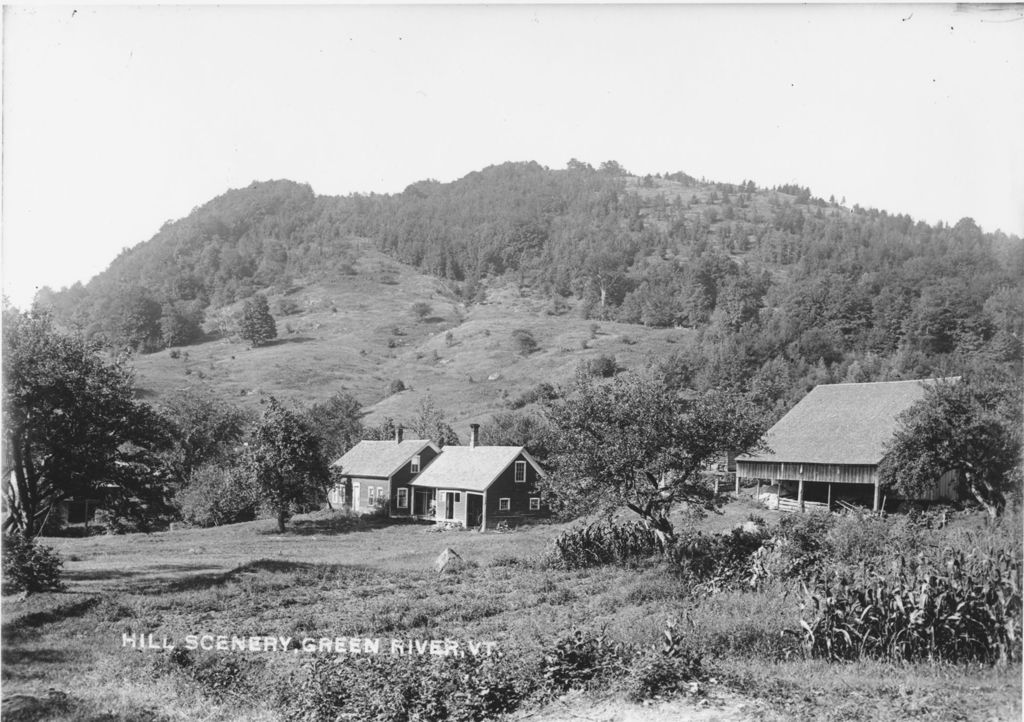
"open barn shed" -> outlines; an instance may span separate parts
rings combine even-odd
[[[818,385],[768,431],[766,441],[769,451],[738,456],[736,460],[737,481],[754,480],[775,487],[776,505],[780,510],[804,511],[810,508],[832,509],[839,502],[870,505],[876,512],[883,506],[878,467],[883,458],[885,446],[897,429],[899,415],[923,398],[927,385],[935,383],[935,379],[849,384]],[[955,499],[955,476],[949,472],[936,481],[926,500]]]

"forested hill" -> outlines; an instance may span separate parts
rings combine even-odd
[[[267,289],[275,291],[353,274],[359,238],[366,238],[391,257],[446,280],[453,294],[469,304],[484,297],[487,285],[500,276],[550,300],[553,314],[568,306],[587,317],[658,327],[681,326],[702,329],[700,346],[677,358],[681,372],[694,386],[788,383],[776,377],[817,373],[856,380],[923,373],[973,355],[1012,365],[1021,359],[1023,252],[1021,238],[982,232],[972,219],[934,226],[901,216],[815,198],[806,187],[702,182],[683,173],[636,177],[611,160],[597,168],[572,160],[565,169],[552,170],[531,162],[495,165],[450,183],[421,181],[394,195],[316,196],[308,185],[275,180],[228,192],[163,228],[150,240],[122,253],[93,281],[57,292],[41,291],[36,303],[52,309],[59,320],[113,343],[150,351],[200,340],[204,313]]]

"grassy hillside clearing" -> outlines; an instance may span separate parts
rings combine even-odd
[[[621,367],[634,368],[680,348],[694,332],[686,329],[649,329],[634,325],[584,320],[570,308],[550,316],[550,302],[539,300],[511,285],[493,286],[484,302],[466,307],[451,294],[444,282],[396,262],[364,245],[354,266],[356,273],[330,285],[297,286],[287,297],[299,309],[294,315],[276,315],[278,340],[256,350],[240,339],[221,338],[180,349],[136,356],[135,364],[141,394],[152,399],[177,389],[199,389],[242,405],[254,406],[266,393],[303,404],[319,401],[342,389],[354,395],[368,411],[367,423],[375,423],[388,416],[401,420],[412,417],[421,399],[430,395],[463,435],[469,422],[480,422],[506,407],[506,401],[544,380],[555,384],[571,380],[579,363],[602,354],[615,357]],[[516,328],[531,331],[539,349],[525,357],[517,353],[511,336]],[[427,302],[433,310],[421,321],[410,312],[416,302]],[[410,390],[389,396],[388,384],[400,378]],[[285,295],[269,294],[272,311]],[[216,327],[218,314],[208,314],[207,326]]]
[[[754,591],[697,592],[656,563],[566,571],[537,564],[535,559],[566,524],[541,525],[505,533],[437,532],[426,526],[351,519],[340,512],[297,517],[286,535],[276,535],[269,520],[205,530],[186,530],[144,535],[49,540],[67,560],[68,591],[4,600],[4,707],[19,695],[35,699],[41,714],[21,719],[161,720],[166,719],[282,719],[276,700],[298,694],[308,655],[293,653],[239,654],[200,653],[185,666],[169,652],[122,649],[121,634],[146,632],[181,643],[187,633],[480,639],[495,640],[503,653],[530,658],[573,629],[585,629],[627,643],[657,644],[669,616],[678,620],[687,642],[704,651],[707,675],[688,695],[641,705],[627,702],[613,690],[568,693],[518,711],[512,718],[533,720],[626,719],[830,719],[1010,720],[1020,718],[1020,668],[862,662],[842,665],[804,659],[794,631],[800,616],[794,591],[779,582]],[[720,532],[744,520],[754,507],[738,500],[717,514],[688,525]],[[438,576],[430,564],[446,545],[456,549],[470,565],[460,573]],[[976,527],[976,519],[956,523]]]

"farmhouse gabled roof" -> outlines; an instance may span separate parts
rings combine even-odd
[[[345,475],[352,476],[388,478],[424,449],[431,446],[436,452],[440,450],[432,441],[417,439],[410,439],[399,442],[392,440],[385,441],[363,440],[330,465],[340,468]]]
[[[818,385],[767,432],[765,441],[771,452],[737,455],[737,462],[768,462],[867,465],[878,465],[884,454],[884,446],[893,436],[898,426],[897,417],[924,396],[926,386],[935,383],[936,379],[886,382]]]
[[[487,489],[521,454],[536,470],[541,477],[545,474],[536,462],[522,446],[472,446],[447,446],[411,484],[418,487],[457,489],[481,492]]]

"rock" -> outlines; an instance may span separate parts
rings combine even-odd
[[[458,571],[464,567],[465,563],[461,556],[449,547],[446,547],[434,562],[434,568],[440,574]]]
[[[754,535],[761,533],[761,528],[756,521],[749,520],[738,526],[744,533]]]

